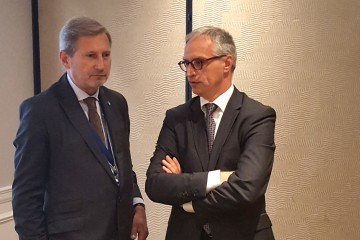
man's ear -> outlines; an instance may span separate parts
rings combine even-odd
[[[231,55],[227,55],[225,58],[224,64],[225,62],[224,71],[226,72],[230,72],[232,68],[233,64],[233,60],[234,61]]]
[[[59,56],[60,54],[60,61],[62,65],[63,65],[65,69],[69,69],[70,67],[70,62],[69,64],[70,56],[68,54],[63,51],[60,51]]]

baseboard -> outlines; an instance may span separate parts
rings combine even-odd
[[[13,220],[13,214],[11,204],[12,197],[11,190],[12,192],[11,186],[0,187],[0,224],[2,224]]]

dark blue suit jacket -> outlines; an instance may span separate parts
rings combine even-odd
[[[167,111],[158,140],[156,149],[147,172],[146,192],[151,200],[173,206],[168,225],[166,240],[199,240],[202,227],[204,223],[210,223],[212,233],[215,240],[228,239],[273,239],[269,237],[257,237],[262,230],[270,232],[271,237],[271,222],[265,210],[265,195],[273,164],[275,146],[274,141],[274,132],[276,115],[273,109],[250,98],[235,88],[222,117],[210,156],[208,152],[206,129],[204,114],[200,107],[200,100],[198,96],[184,104]],[[205,193],[208,171],[219,169],[225,171],[235,171],[226,182],[209,193]],[[161,161],[167,155],[175,156],[180,162],[183,174],[168,174],[163,171]],[[195,214],[185,212],[179,205],[192,201]]]
[[[114,154],[119,171],[120,185],[115,182],[106,158],[101,151],[89,129],[89,123],[67,79],[65,73],[58,82],[42,93],[23,102],[20,108],[20,126],[14,144],[16,148],[15,159],[15,176],[13,184],[13,210],[16,230],[22,240],[45,239],[77,240],[122,239],[129,239],[134,212],[133,203],[133,197],[141,197],[132,166],[129,147],[129,135],[130,127],[127,102],[122,95],[105,87],[100,87],[99,100],[108,126]]]

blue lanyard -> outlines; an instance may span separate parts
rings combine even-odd
[[[99,147],[102,152],[106,157],[109,163],[113,166],[115,166],[115,163],[114,158],[111,151],[111,145],[109,141],[108,134],[104,134],[106,135],[106,138],[109,143],[109,149],[107,148],[106,147],[104,143],[103,143],[98,135],[94,129],[89,125],[90,129],[90,130],[96,141]]]

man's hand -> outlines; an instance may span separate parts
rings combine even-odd
[[[147,237],[149,233],[147,225],[145,210],[143,206],[136,206],[135,208],[135,212],[134,216],[133,221],[131,232],[131,239],[136,239],[137,236],[138,238],[138,240],[145,240]]]
[[[228,179],[230,176],[234,171],[221,171],[220,174],[220,184],[226,181],[228,181]]]
[[[168,154],[164,160],[162,160],[163,167],[162,168],[165,172],[169,173],[180,174],[182,172],[181,167],[178,161],[175,157],[171,158]]]

